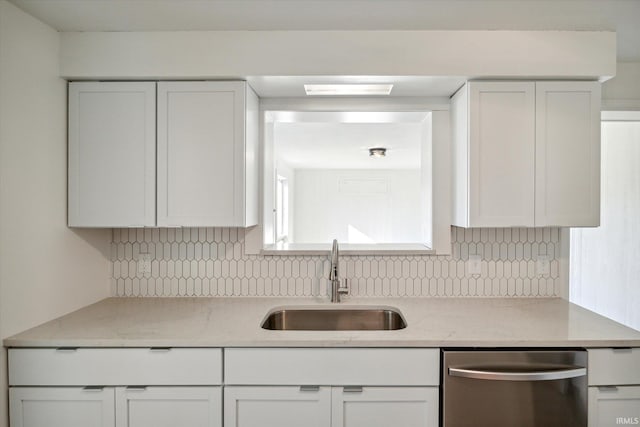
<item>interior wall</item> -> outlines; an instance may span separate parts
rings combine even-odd
[[[327,243],[335,238],[344,243],[422,243],[420,234],[415,231],[423,229],[420,209],[416,209],[416,200],[420,200],[420,170],[370,170],[348,169],[295,169],[295,212],[293,218],[295,238],[294,243]]]
[[[570,287],[570,300],[587,308],[640,331],[640,287],[637,282],[640,275],[640,224],[637,220],[640,216],[640,122],[603,122],[602,131],[602,176],[601,226],[597,228],[571,229]]]
[[[66,82],[59,77],[60,38],[57,32],[4,0],[0,0],[0,338],[4,338],[109,296],[110,290],[109,258],[110,230],[72,230],[66,227],[66,165],[67,159],[66,136]],[[0,365],[0,426],[7,424],[6,351],[2,351]]]
[[[640,62],[624,62],[617,64],[617,69],[615,77],[605,82],[602,87],[602,111],[615,110],[640,110],[640,72]]]

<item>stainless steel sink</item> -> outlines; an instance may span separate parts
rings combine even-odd
[[[368,308],[354,307],[352,308],[337,308],[333,309],[317,308],[284,308],[275,310],[268,315],[261,325],[263,329],[274,330],[305,330],[312,331],[365,330],[396,330],[406,328],[406,323],[400,312],[391,308]]]

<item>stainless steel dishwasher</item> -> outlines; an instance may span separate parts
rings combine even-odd
[[[443,350],[442,426],[447,427],[587,427],[587,352],[583,350],[502,351],[493,350]]]

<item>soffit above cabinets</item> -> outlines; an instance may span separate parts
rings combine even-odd
[[[405,76],[434,77],[466,76],[475,78],[510,79],[606,80],[616,74],[616,33],[604,31],[298,31],[166,31],[162,32],[62,32],[60,43],[60,76],[69,80],[197,80],[220,79],[245,80],[251,76]],[[381,81],[367,83],[386,83]]]
[[[526,0],[345,0],[338,1],[312,0],[285,1],[281,0],[152,0],[121,1],[98,0],[8,0],[59,31],[146,31],[281,30],[299,31],[320,30],[511,30],[616,31],[618,35],[618,48],[617,57],[619,61],[640,61],[640,28],[637,24],[640,13],[640,2],[633,0],[589,0],[585,1],[565,0],[548,1]]]

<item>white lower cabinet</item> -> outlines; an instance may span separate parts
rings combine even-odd
[[[225,427],[260,427],[267,426],[290,427],[385,427],[389,426],[404,427],[436,427],[438,423],[438,387],[386,387],[324,386],[320,387],[310,386],[225,386],[224,421]]]
[[[222,427],[222,350],[218,348],[155,348],[39,348],[9,349],[10,421],[10,427]]]
[[[600,386],[598,387],[589,387],[589,404],[588,427],[611,427],[623,425],[640,425],[640,386]]]
[[[194,427],[221,427],[222,397],[221,387],[39,387],[13,387],[10,391],[11,427]]]
[[[222,399],[221,387],[118,387],[116,391],[116,427],[221,427]]]
[[[610,427],[624,425],[640,425],[640,348],[600,348],[596,349],[588,349],[588,427]]]
[[[332,387],[332,420],[331,427],[438,427],[438,397],[439,393],[437,387]]]
[[[331,423],[331,387],[260,386],[226,386],[224,394],[224,427],[262,427],[267,426],[290,427],[328,427]]]
[[[228,348],[224,355],[224,427],[263,427],[267,426],[290,427],[308,426],[317,427],[438,427],[440,353],[438,349],[398,348],[394,349],[384,348],[367,349],[363,348]]]
[[[223,427],[387,427],[436,427],[438,423],[440,353],[438,349],[290,348],[232,348],[223,350],[214,348],[37,348],[9,349],[10,427]]]
[[[9,390],[10,400],[10,411],[11,427],[111,427],[115,426],[114,388],[87,388],[74,387],[70,388],[58,387],[14,387]]]

